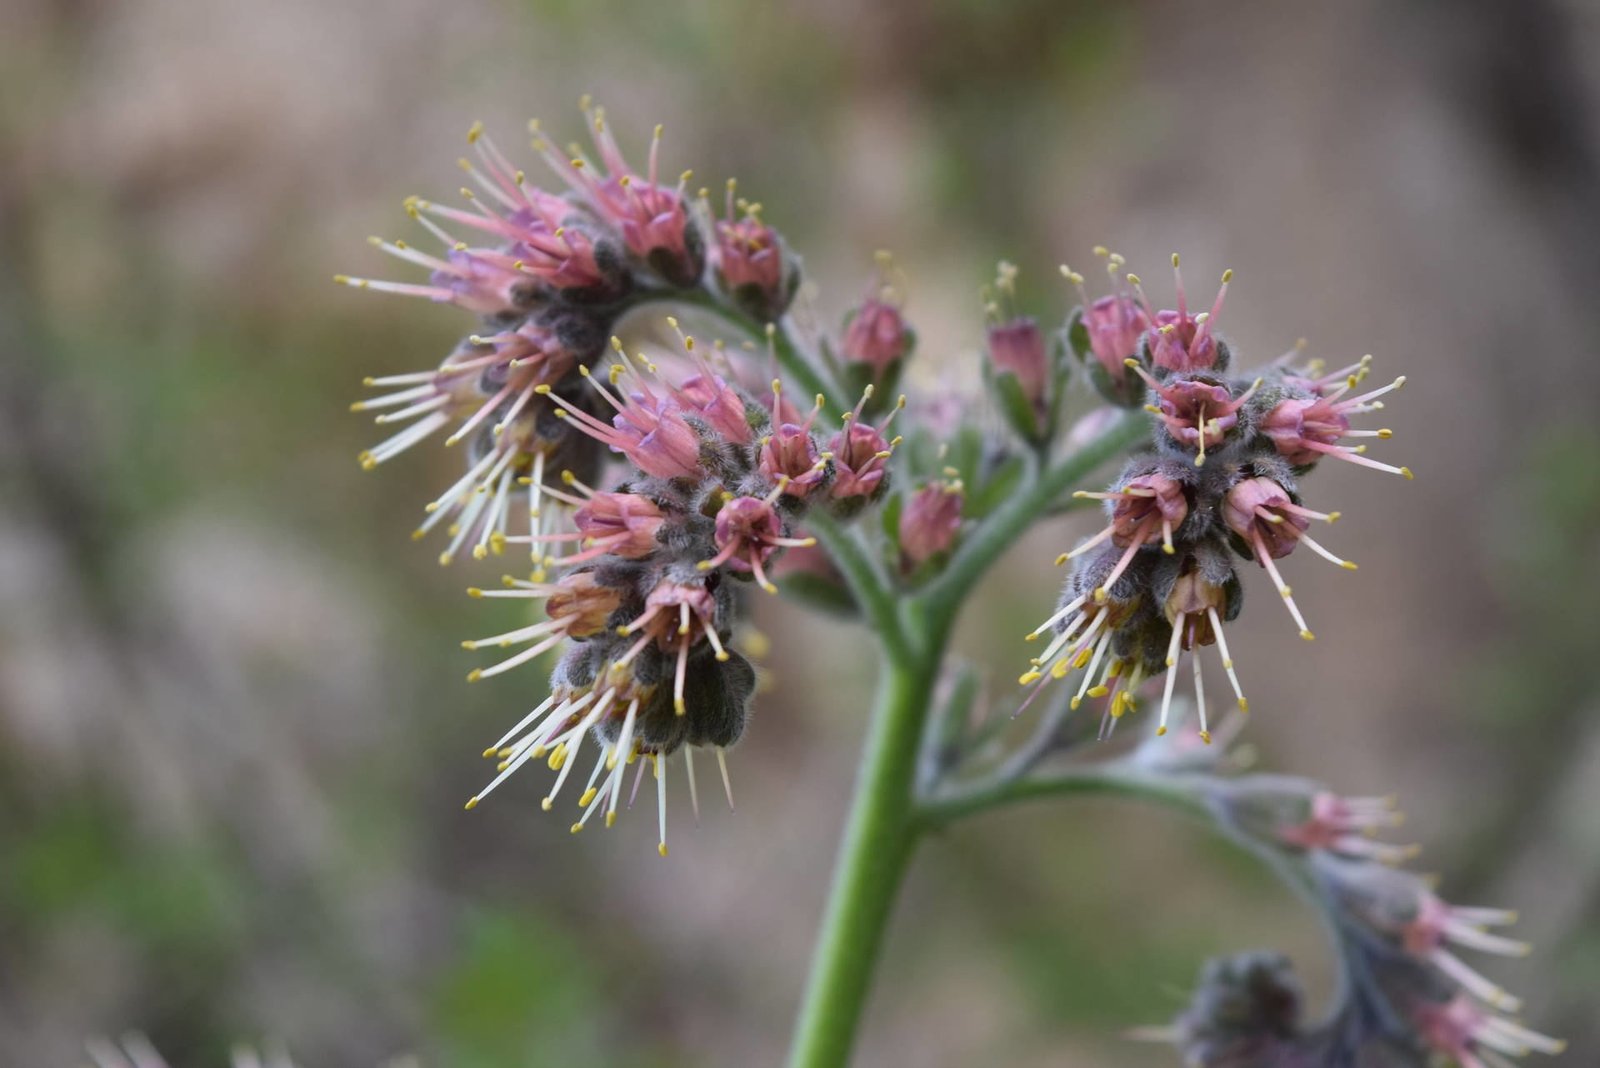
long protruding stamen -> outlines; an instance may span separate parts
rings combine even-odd
[[[1286,584],[1266,548],[1261,536],[1257,534],[1254,545],[1258,559],[1273,581],[1292,616],[1299,627],[1301,637],[1306,640],[1314,640],[1314,635],[1307,626],[1304,618],[1293,599],[1291,588]]]
[[[1051,616],[1026,636],[1025,640],[1034,640],[1052,627],[1062,619],[1074,612],[1086,602],[1088,596],[1080,595]]]
[[[1227,646],[1219,613],[1215,607],[1208,607],[1207,611],[1224,669],[1236,694],[1239,710],[1248,713],[1248,703],[1242,692],[1242,688],[1234,668],[1234,664]]]
[[[1339,557],[1328,550],[1309,536],[1302,533],[1297,540],[1312,549],[1316,554],[1346,570],[1357,570],[1357,564]]]
[[[687,745],[682,748],[685,764],[692,811],[696,823],[699,823],[699,811],[697,785],[693,761],[693,746]]]
[[[1171,638],[1165,661],[1167,668],[1163,691],[1159,723],[1156,732],[1157,737],[1167,733],[1170,709],[1176,678],[1176,668],[1180,654],[1182,627],[1184,617],[1180,616],[1173,624]]]
[[[1197,710],[1200,722],[1199,736],[1207,745],[1211,744],[1212,738],[1208,727],[1207,712],[1200,658],[1191,650],[1191,661]],[[1191,648],[1194,646],[1191,640]]]
[[[652,754],[653,775],[656,779],[658,800],[658,820],[659,836],[658,853],[663,857],[667,856],[667,847],[665,839],[666,829],[666,786],[664,770],[662,766],[665,757],[661,754]]]
[[[716,750],[719,767],[730,811],[734,809],[733,794],[725,756],[725,749],[717,746]]]

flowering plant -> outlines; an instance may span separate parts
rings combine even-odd
[[[353,405],[401,428],[359,458],[370,469],[437,435],[464,453],[464,474],[425,505],[416,536],[443,528],[442,560],[527,552],[526,571],[471,596],[543,601],[543,619],[463,645],[502,656],[468,675],[475,682],[552,656],[547,695],[484,753],[499,769],[468,808],[532,761],[549,767],[544,810],[577,793],[572,832],[613,821],[648,773],[655,787],[659,853],[667,855],[668,770],[677,763],[697,812],[696,750],[711,750],[731,806],[727,753],[747,728],[756,678],[740,626],[753,591],[799,594],[859,617],[881,648],[884,672],[790,1062],[802,1067],[846,1062],[897,889],[917,842],[930,830],[1015,800],[1108,792],[1176,805],[1257,854],[1324,912],[1344,966],[1340,999],[1324,1021],[1302,1022],[1298,989],[1281,958],[1258,954],[1211,963],[1188,1010],[1161,1034],[1193,1065],[1339,1065],[1381,1055],[1420,1065],[1437,1054],[1470,1068],[1561,1045],[1501,1015],[1518,1003],[1455,954],[1524,950],[1490,929],[1512,921],[1510,912],[1449,905],[1395,866],[1410,854],[1369,835],[1398,821],[1387,799],[1344,798],[1310,781],[1245,771],[1228,747],[1249,705],[1225,633],[1245,604],[1243,572],[1260,567],[1305,639],[1314,637],[1279,565],[1299,548],[1353,570],[1309,531],[1339,516],[1307,505],[1301,485],[1325,458],[1410,477],[1411,471],[1367,457],[1365,441],[1391,432],[1356,425],[1405,380],[1369,389],[1370,356],[1333,371],[1292,351],[1243,375],[1217,326],[1232,272],[1204,312],[1191,308],[1174,254],[1174,308],[1158,307],[1120,256],[1099,248],[1112,288],[1092,299],[1079,272],[1061,268],[1081,304],[1054,330],[1018,310],[1017,268],[1003,263],[983,302],[987,325],[982,377],[998,421],[937,418],[938,399],[895,393],[917,339],[905,316],[905,283],[886,255],[866,296],[833,339],[797,325],[800,260],[730,181],[719,213],[687,173],[663,180],[658,127],[642,173],[627,163],[602,110],[584,104],[596,152],[558,153],[534,122],[533,142],[566,190],[541,190],[475,125],[463,208],[411,197],[406,211],[443,246],[437,254],[374,238],[377,248],[430,271],[426,284],[340,277],[345,284],[459,305],[479,323],[434,369],[367,380],[385,392]],[[1057,557],[1071,567],[1055,610],[1025,637],[1036,645],[1015,703],[1035,724],[1022,746],[996,754],[997,720],[970,723],[978,677],[949,654],[952,623],[980,579],[1029,527],[1090,500],[1103,504],[1106,527]],[[1215,725],[1205,690],[1201,651],[1213,645],[1233,699]],[[1098,748],[1147,697],[1160,692],[1137,744]],[[742,345],[704,344],[683,328],[691,315],[742,335]],[[654,352],[623,341],[634,327],[665,322],[676,342]],[[1119,455],[1125,465],[1105,490],[1074,489]],[[1187,653],[1193,704],[1174,692]]]

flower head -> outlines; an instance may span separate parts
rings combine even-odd
[[[1145,388],[1154,431],[1151,451],[1133,459],[1109,492],[1076,495],[1106,501],[1109,522],[1101,531],[1056,559],[1074,566],[1054,613],[1027,638],[1055,635],[1020,680],[1041,685],[1074,671],[1085,672],[1072,706],[1085,695],[1109,696],[1103,735],[1138,701],[1136,690],[1147,680],[1165,674],[1158,735],[1166,732],[1176,680],[1174,670],[1189,652],[1202,739],[1210,738],[1199,650],[1214,644],[1240,710],[1247,706],[1223,629],[1241,610],[1244,590],[1235,571],[1236,558],[1255,559],[1272,579],[1303,637],[1313,637],[1276,564],[1300,545],[1348,570],[1356,566],[1325,549],[1309,532],[1312,521],[1333,522],[1340,513],[1316,511],[1302,504],[1297,479],[1324,454],[1374,465],[1337,440],[1350,434],[1348,415],[1381,406],[1380,391],[1344,399],[1366,372],[1366,361],[1332,374],[1287,368],[1293,352],[1252,376],[1228,374],[1232,354],[1213,330],[1232,274],[1228,271],[1210,311],[1192,315],[1174,259],[1178,308],[1156,312],[1136,275],[1123,273],[1123,258],[1101,248],[1116,289],[1110,297],[1091,302],[1076,271],[1062,270],[1083,296],[1084,308],[1068,326],[1068,340],[1099,375],[1102,392],[1122,404],[1132,399],[1115,387],[1136,381]]]

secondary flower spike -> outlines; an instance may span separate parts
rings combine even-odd
[[[1349,417],[1382,408],[1381,397],[1405,382],[1366,392],[1354,392],[1372,364],[1369,357],[1330,375],[1319,366],[1291,367],[1295,352],[1253,374],[1230,374],[1233,350],[1215,328],[1233,275],[1227,270],[1208,311],[1190,308],[1176,255],[1172,256],[1177,308],[1156,309],[1137,275],[1125,273],[1123,257],[1097,248],[1107,261],[1115,292],[1094,302],[1082,291],[1082,275],[1063,269],[1085,302],[1069,324],[1069,334],[1080,328],[1104,392],[1115,399],[1122,383],[1141,385],[1152,422],[1152,451],[1133,458],[1109,492],[1076,494],[1106,503],[1108,526],[1057,558],[1074,566],[1054,612],[1027,637],[1046,644],[1020,682],[1039,686],[1081,670],[1073,708],[1086,697],[1107,698],[1103,732],[1138,704],[1140,685],[1164,674],[1158,734],[1168,730],[1179,661],[1189,653],[1201,736],[1210,740],[1200,649],[1214,644],[1238,708],[1248,707],[1224,631],[1243,606],[1243,588],[1235,569],[1240,560],[1255,562],[1267,574],[1305,639],[1314,637],[1278,564],[1300,546],[1349,571],[1356,568],[1310,534],[1312,523],[1337,521],[1340,513],[1319,511],[1302,503],[1300,481],[1325,455],[1410,476],[1409,470],[1365,458],[1365,445],[1342,444],[1349,437],[1389,438],[1389,431],[1352,430]]]

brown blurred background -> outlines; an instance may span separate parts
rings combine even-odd
[[[1248,360],[1273,357],[1301,335],[1330,360],[1375,353],[1380,377],[1406,372],[1383,455],[1418,471],[1413,484],[1344,466],[1315,477],[1314,502],[1346,513],[1327,541],[1363,564],[1354,576],[1296,557],[1289,571],[1320,639],[1306,647],[1261,583],[1234,648],[1256,709],[1248,738],[1270,767],[1316,776],[1348,792],[1399,792],[1450,898],[1519,907],[1538,955],[1493,971],[1529,999],[1531,1024],[1573,1040],[1568,1064],[1600,1059],[1600,629],[1600,423],[1600,9],[1579,0],[1300,3],[1046,0],[553,2],[378,0],[0,0],[0,1063],[29,1067],[80,1064],[86,1036],[143,1029],[178,1067],[220,1064],[231,1040],[281,1039],[306,1067],[374,1065],[408,1052],[441,1067],[583,1064],[746,1068],[780,1061],[851,780],[871,667],[851,629],[779,603],[761,605],[776,680],[733,764],[738,813],[709,809],[697,831],[677,813],[670,862],[655,858],[646,818],[579,841],[539,808],[535,773],[468,815],[460,804],[485,777],[476,753],[539,695],[533,674],[465,688],[459,638],[500,629],[460,589],[494,577],[494,563],[441,569],[406,533],[455,458],[433,447],[367,475],[353,461],[375,428],[344,410],[364,376],[427,366],[468,326],[452,311],[331,286],[334,271],[396,275],[362,239],[404,233],[403,194],[449,194],[466,125],[480,117],[510,145],[533,113],[576,133],[578,93],[595,92],[636,147],[656,120],[668,125],[668,167],[694,166],[707,185],[734,173],[804,253],[827,319],[859,295],[874,248],[893,248],[908,271],[924,366],[975,380],[979,286],[1001,254],[1016,259],[1041,314],[1065,310],[1053,267],[1108,242],[1168,291],[1159,264],[1178,248],[1195,280],[1239,272],[1223,327]],[[1321,989],[1330,966],[1312,918],[1247,861],[1162,812],[1080,803],[1032,808],[965,825],[922,850],[895,926],[858,1063],[891,1066],[1173,1064],[1171,1052],[1124,1042],[1122,1029],[1170,1017],[1205,955],[1267,944],[1285,947]],[[1084,522],[1037,534],[970,611],[963,646],[1006,695],[1020,655],[1006,620],[1042,614],[1038,572]]]

